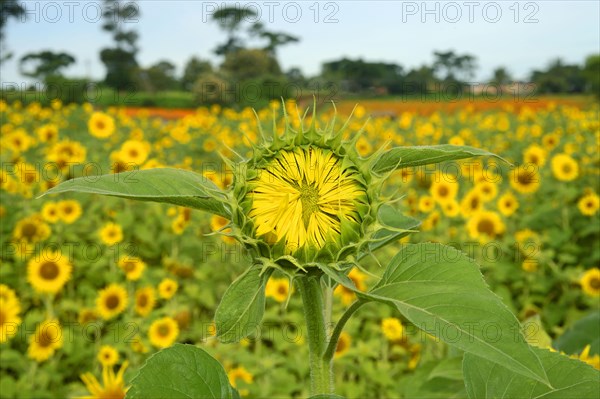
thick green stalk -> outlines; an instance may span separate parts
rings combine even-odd
[[[303,276],[296,279],[303,302],[309,349],[309,355],[311,379],[311,396],[322,394],[329,394],[333,392],[332,360],[323,360],[327,340],[324,318],[324,313],[323,294],[318,276]]]

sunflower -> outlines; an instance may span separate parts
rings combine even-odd
[[[155,292],[154,288],[150,287],[145,287],[137,290],[135,294],[135,309],[136,313],[142,316],[147,316],[151,312],[154,307],[155,303]]]
[[[285,302],[287,299],[290,291],[290,287],[289,280],[285,278],[270,278],[266,284],[265,295],[274,299],[278,302]]]
[[[490,181],[485,180],[478,182],[473,189],[477,191],[481,194],[481,198],[483,202],[488,202],[494,199],[497,195],[498,189],[496,184]]]
[[[441,205],[444,215],[448,217],[453,218],[459,215],[460,213],[460,207],[459,203],[455,200],[452,200]]]
[[[523,270],[527,272],[532,273],[538,270],[538,266],[539,262],[535,259],[526,259],[522,262],[521,266]]]
[[[45,240],[50,236],[51,232],[50,226],[43,221],[41,215],[36,214],[18,221],[13,232],[13,237],[16,241],[28,244],[33,244]]]
[[[536,192],[539,188],[540,184],[540,178],[537,167],[530,165],[525,166],[519,166],[512,171],[512,177],[510,180],[510,184],[514,189],[520,193],[527,194]]]
[[[36,133],[38,137],[41,142],[45,142],[54,141],[58,136],[58,127],[54,124],[46,124],[36,129]]]
[[[21,323],[20,312],[20,304],[15,295],[15,299],[5,299],[5,297],[0,297],[0,343],[5,342],[16,335],[18,327]]]
[[[34,139],[30,136],[22,129],[17,129],[9,133],[8,133],[2,137],[2,147],[10,149],[13,153],[18,154],[26,151],[35,143]]]
[[[549,150],[551,150],[555,148],[560,142],[560,138],[558,134],[556,133],[552,133],[545,135],[542,139],[542,144]]]
[[[139,280],[146,267],[146,264],[140,258],[131,256],[122,256],[118,262],[118,266],[122,269],[125,274],[127,279],[131,281],[135,281]]]
[[[67,224],[71,224],[77,220],[81,216],[82,212],[82,208],[78,201],[74,200],[62,200],[57,205],[59,213],[60,219]]]
[[[480,211],[483,207],[483,202],[481,196],[479,192],[475,190],[470,190],[461,201],[460,205],[461,209],[461,213],[464,217],[468,217],[474,213]]]
[[[579,282],[581,286],[584,293],[592,297],[600,297],[600,268],[593,268],[586,271],[581,278]]]
[[[592,216],[597,213],[600,206],[600,197],[596,194],[592,192],[587,194],[580,198],[578,202],[578,207],[581,213],[586,216]]]
[[[353,282],[356,288],[361,291],[365,291],[367,287],[366,286],[365,281],[368,276],[357,269],[353,268],[348,275],[348,276]],[[338,285],[334,290],[334,294],[340,296],[344,305],[349,305],[355,298],[355,293],[342,285]]]
[[[590,365],[599,370],[600,370],[600,354],[590,355],[591,345],[587,344],[584,348],[580,354],[574,354],[569,357],[577,359],[586,363]]]
[[[63,336],[62,329],[57,319],[49,319],[40,323],[36,328],[35,334],[30,337],[30,342],[28,350],[28,357],[39,362],[45,361],[53,355],[57,349],[61,348],[63,343]]]
[[[109,222],[104,225],[99,232],[101,241],[106,245],[110,246],[118,243],[123,240],[123,232],[121,226],[112,222]]]
[[[435,207],[435,203],[434,199],[430,196],[425,195],[419,198],[418,207],[419,211],[423,213],[428,213],[432,211]]]
[[[119,354],[117,350],[113,347],[109,345],[103,345],[100,349],[97,355],[97,359],[103,366],[107,366],[112,367],[118,362],[119,358]]]
[[[470,237],[474,239],[478,239],[483,242],[487,242],[504,233],[505,229],[505,225],[497,213],[490,211],[481,210],[472,215],[467,224],[467,227]]]
[[[239,387],[238,386],[238,381],[241,380],[247,384],[251,384],[253,381],[253,375],[249,372],[242,366],[241,366],[230,369],[227,373],[230,384],[235,388]]]
[[[382,319],[381,326],[382,332],[389,341],[398,341],[402,340],[404,331],[401,321],[399,319],[393,317]]]
[[[41,212],[41,216],[44,220],[45,221],[49,223],[54,223],[58,221],[59,220],[59,216],[57,204],[55,202],[49,201],[51,202],[46,202],[43,206]]]
[[[507,192],[499,198],[497,203],[498,209],[502,215],[507,217],[513,215],[519,207],[519,203],[517,199],[511,192]]]
[[[213,215],[210,222],[211,228],[214,232],[222,233],[220,238],[225,242],[230,243],[230,244],[235,242],[235,238],[227,235],[232,231],[230,227],[226,227],[230,224],[229,220],[221,216]]]
[[[454,200],[458,191],[458,186],[457,182],[444,180],[442,177],[437,177],[439,178],[433,181],[430,187],[429,192],[434,201],[443,204],[448,202]]]
[[[96,310],[94,309],[88,308],[84,308],[79,311],[78,318],[78,323],[83,326],[89,323],[93,322],[97,320],[99,316]]]
[[[90,134],[98,138],[106,138],[110,136],[114,133],[115,129],[115,124],[114,120],[110,115],[100,112],[94,112],[91,116],[88,122],[88,127]]]
[[[150,341],[155,347],[160,348],[165,348],[171,346],[176,340],[179,334],[179,328],[177,322],[173,318],[169,317],[165,317],[154,321],[151,325],[149,331],[149,337]]]
[[[532,164],[537,166],[538,168],[544,166],[546,162],[547,152],[541,147],[535,144],[533,144],[526,149],[523,154],[524,164]]]
[[[178,283],[174,280],[169,278],[165,278],[158,284],[158,290],[159,296],[163,299],[168,299],[172,298],[177,291],[178,287]]]
[[[36,291],[42,293],[50,293],[54,294],[60,291],[64,285],[71,278],[72,267],[67,257],[58,251],[51,250],[47,250],[31,259],[28,264],[27,273],[27,278],[29,282]]]
[[[113,283],[100,291],[96,300],[96,304],[97,310],[101,317],[107,320],[112,318],[118,315],[125,310],[128,300],[126,289],[119,284]]]
[[[357,206],[365,202],[366,192],[357,172],[344,164],[331,151],[312,146],[297,147],[292,151],[281,151],[268,164],[264,169],[259,169],[256,178],[249,181],[250,187],[249,196],[252,203],[248,215],[254,223],[257,236],[261,236],[270,244],[283,242],[286,254],[292,254],[304,248],[318,250],[322,249],[327,242],[335,242],[345,246],[350,231],[357,231],[362,221]]]
[[[103,385],[101,385],[96,377],[90,372],[81,375],[81,378],[91,395],[84,397],[80,399],[124,399],[128,388],[125,387],[123,376],[125,371],[128,366],[128,362],[126,360],[121,366],[116,376],[112,366],[104,366],[102,375],[103,377]]]
[[[61,140],[50,147],[46,156],[47,160],[55,164],[58,169],[65,171],[69,169],[74,164],[82,163],[86,160],[87,151],[85,147],[78,142],[69,140]]]
[[[8,303],[14,302],[18,302],[18,298],[14,290],[8,286],[4,284],[0,284],[0,300],[3,300]]]
[[[351,335],[344,331],[340,334],[337,344],[334,355],[335,359],[343,356],[347,353],[351,346]]]
[[[577,178],[579,173],[579,166],[573,158],[566,154],[557,154],[552,158],[551,163],[551,167],[553,174],[555,178],[561,181],[571,181]]]
[[[139,167],[145,162],[148,157],[149,153],[150,145],[146,142],[135,140],[126,140],[122,145],[120,151],[120,158],[124,163],[129,164],[134,164]]]

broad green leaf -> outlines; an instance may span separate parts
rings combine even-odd
[[[570,354],[581,353],[586,345],[590,344],[590,355],[600,354],[600,310],[596,310],[574,323],[561,337],[556,340],[554,347],[558,350]]]
[[[440,361],[436,360],[422,363],[410,374],[403,378],[398,385],[398,393],[397,397],[416,399],[467,399],[463,379],[448,378],[443,375],[435,375],[435,369],[442,363],[449,359]],[[461,374],[462,364],[458,365]],[[462,360],[462,356],[458,359]]]
[[[431,371],[428,376],[428,380],[431,380],[435,378],[443,378],[451,380],[463,381],[462,362],[462,357],[452,357],[450,358],[442,359],[441,361],[435,362],[437,363]]]
[[[78,192],[105,195],[137,200],[167,203],[203,210],[226,217],[230,215],[226,194],[207,178],[194,172],[181,169],[167,168],[155,168],[157,169],[138,170],[108,175],[80,177],[63,182],[42,195],[69,192]]]
[[[350,279],[336,271],[325,271],[333,280],[354,291],[361,300],[375,300],[394,306],[411,322],[417,327],[466,352],[470,352],[489,359],[526,376],[546,384],[547,378],[538,358],[524,339],[521,333],[520,323],[495,294],[490,291],[484,281],[477,264],[463,253],[451,247],[430,243],[406,245],[389,263],[380,281],[368,293],[358,291]]]
[[[446,144],[446,145],[403,147],[395,147],[383,153],[370,169],[374,174],[382,174],[390,172],[398,168],[412,167],[419,166],[447,161],[463,159],[478,156],[497,156],[487,151],[467,146],[457,146]]]
[[[419,220],[406,216],[395,208],[389,205],[381,205],[378,211],[378,221],[387,228],[384,227],[376,232],[373,237],[374,241],[369,244],[369,250],[373,251],[406,236],[419,227],[421,223]]]
[[[262,270],[261,265],[254,265],[232,283],[226,291],[215,313],[215,320],[217,335],[220,340],[227,343],[236,342],[253,333],[259,325],[263,317],[265,306],[265,287],[271,273],[272,269],[269,269],[261,274]]]
[[[533,350],[541,361],[550,382],[550,386],[543,384],[519,374],[488,360],[469,354],[464,354],[463,369],[467,393],[471,399],[501,398],[522,399],[532,399],[536,398],[551,399],[591,399],[600,397],[600,372],[584,362],[544,349],[534,348]]]
[[[232,398],[234,394],[226,373],[221,365],[205,351],[192,345],[175,344],[171,347],[163,350],[151,356],[133,379],[131,387],[126,395],[126,399],[175,398]]]

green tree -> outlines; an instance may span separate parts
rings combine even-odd
[[[228,35],[226,42],[220,45],[214,50],[217,55],[223,55],[223,56],[241,49],[245,47],[244,41],[240,37],[238,33],[246,20],[257,17],[256,12],[248,8],[232,7],[225,7],[220,9],[213,14],[213,19]]]
[[[61,70],[76,62],[74,57],[66,53],[57,53],[50,51],[42,51],[38,53],[28,53],[20,59],[19,65],[21,74],[25,76],[31,77],[43,80],[45,81],[49,76],[62,76]]]
[[[494,69],[492,78],[489,82],[498,85],[508,84],[512,79],[512,78],[508,70],[504,67],[499,67],[495,69]]]
[[[162,60],[146,69],[143,72],[149,83],[150,90],[155,91],[173,90],[177,88],[178,84],[175,74],[176,67],[168,61]]]
[[[181,80],[181,85],[184,90],[192,90],[196,82],[201,75],[209,73],[213,71],[212,65],[207,61],[202,60],[196,57],[191,57],[188,61],[185,66]]]
[[[133,30],[126,30],[125,26],[137,21],[139,14],[139,8],[136,2],[130,1],[121,1],[105,0],[105,6],[103,14],[104,22],[102,28],[111,34],[115,43],[115,47],[105,48],[100,51],[100,58],[107,70],[105,82],[108,86],[118,90],[123,90],[129,88],[133,84],[138,64],[136,59],[136,55],[138,50],[136,43],[138,36],[137,32]]]
[[[584,71],[584,76],[586,80],[586,87],[587,91],[592,93],[598,98],[600,98],[600,54],[595,54],[587,57],[585,62]]]
[[[2,48],[2,53],[0,56],[0,63],[9,59],[13,56],[12,52],[6,50],[4,41],[5,39],[5,33],[4,31],[8,21],[11,18],[17,19],[18,18],[24,18],[25,14],[25,9],[23,8],[21,3],[14,0],[0,0],[0,48]]]
[[[456,54],[454,51],[450,50],[445,52],[434,51],[434,58],[433,69],[440,79],[447,83],[453,83],[458,82],[463,83],[472,78],[477,67],[475,57],[469,54],[461,55]]]
[[[242,81],[250,79],[255,79],[267,75],[281,75],[281,69],[276,59],[270,54],[264,50],[260,49],[242,49],[227,54],[225,60],[221,66],[222,70],[234,81]]]
[[[536,91],[541,94],[552,93],[581,93],[585,90],[586,80],[585,76],[581,67],[577,65],[570,65],[566,64],[560,59],[556,59],[551,62],[546,70],[534,70],[531,75],[530,81],[536,85]]]

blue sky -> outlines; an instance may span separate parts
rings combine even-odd
[[[250,7],[261,12],[260,21],[272,30],[288,32],[301,38],[300,43],[289,45],[279,51],[279,58],[282,68],[299,67],[308,75],[318,74],[322,62],[347,57],[398,63],[410,68],[432,62],[432,51],[452,49],[460,53],[477,55],[479,67],[477,80],[487,79],[495,66],[506,66],[516,78],[525,78],[531,69],[544,66],[552,59],[559,56],[568,62],[581,63],[588,54],[600,52],[600,1],[542,1],[526,2],[504,1],[489,2],[485,1],[428,2],[416,1],[289,1],[237,2],[240,7]],[[72,53],[77,59],[77,63],[64,72],[69,76],[90,76],[97,79],[104,77],[104,68],[99,59],[99,50],[112,44],[110,36],[101,30],[101,23],[95,18],[102,1],[67,1],[25,1],[30,18],[24,23],[11,19],[6,29],[6,47],[15,53],[15,58],[1,66],[1,82],[23,82],[16,60],[26,53],[48,49]],[[222,6],[223,2],[143,0],[138,2],[141,13],[139,20],[127,22],[140,33],[138,62],[145,67],[165,58],[177,65],[180,74],[186,61],[193,55],[209,59],[215,64],[222,61],[211,52],[226,37],[209,18],[213,10]]]

